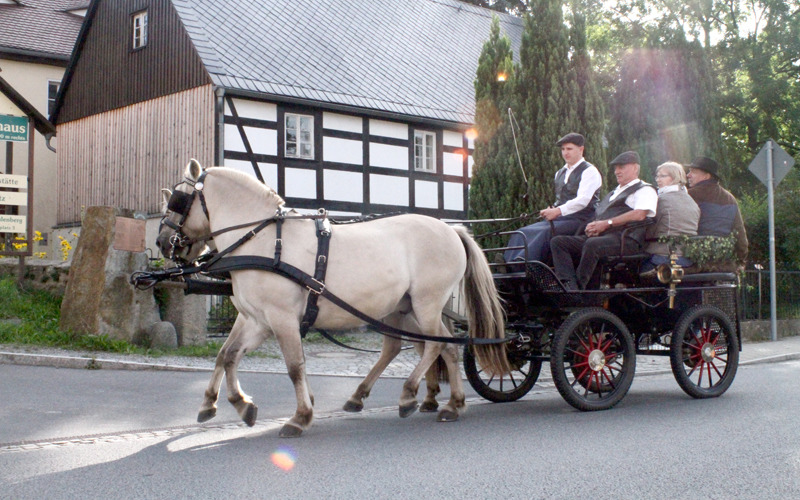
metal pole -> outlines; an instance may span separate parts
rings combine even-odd
[[[774,196],[773,142],[769,139],[767,149],[767,171],[768,203],[769,236],[770,268],[770,319],[771,341],[777,341],[777,337],[776,278],[775,245]]]

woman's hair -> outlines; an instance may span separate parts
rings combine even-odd
[[[687,185],[687,179],[685,171],[682,165],[674,162],[665,162],[657,167],[656,173],[663,170],[666,174],[670,175],[673,180],[672,184],[677,185],[683,186]]]

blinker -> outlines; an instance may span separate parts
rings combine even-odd
[[[191,206],[194,196],[193,194],[189,194],[181,191],[174,191],[170,197],[167,206],[168,210],[181,215],[186,216]]]

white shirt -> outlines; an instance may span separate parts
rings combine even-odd
[[[655,189],[651,189],[643,187],[628,196],[625,200],[625,204],[633,210],[647,210],[646,217],[654,217],[656,213],[658,198],[658,194]],[[611,195],[610,201],[613,201],[623,190],[640,181],[638,178],[622,186],[618,186]],[[648,186],[650,184],[642,182]]]
[[[575,213],[586,207],[591,201],[594,194],[602,185],[602,178],[597,168],[589,163],[589,167],[584,170],[579,185],[576,197],[560,205],[561,215],[563,216]],[[566,184],[571,174],[579,164],[586,160],[582,158],[571,166],[565,165],[561,168],[566,170],[564,181]],[[560,170],[556,172],[556,178],[558,175]]]

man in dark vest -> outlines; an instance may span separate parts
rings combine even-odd
[[[509,241],[509,247],[521,247],[527,243],[527,260],[545,261],[549,258],[550,250],[549,240],[556,235],[572,235],[594,215],[594,207],[599,199],[599,191],[602,184],[602,178],[597,168],[583,159],[585,139],[580,133],[568,133],[555,144],[560,147],[565,164],[555,175],[554,183],[556,198],[555,205],[544,209],[538,213],[543,220],[519,229],[525,236],[513,234]],[[524,248],[506,250],[504,257],[506,262],[524,261],[526,256]]]
[[[640,162],[638,152],[628,151],[617,156],[610,164],[613,169],[619,186],[601,200],[596,207],[594,220],[586,225],[583,231],[573,236],[557,236],[551,240],[551,248],[556,275],[568,289],[584,289],[595,288],[599,285],[595,271],[601,257],[620,254],[621,233],[626,224],[655,216],[658,198],[656,190],[651,185],[639,180]],[[629,232],[625,247],[625,254],[633,254],[642,252],[645,228],[643,227]],[[575,261],[579,258],[576,268]]]

